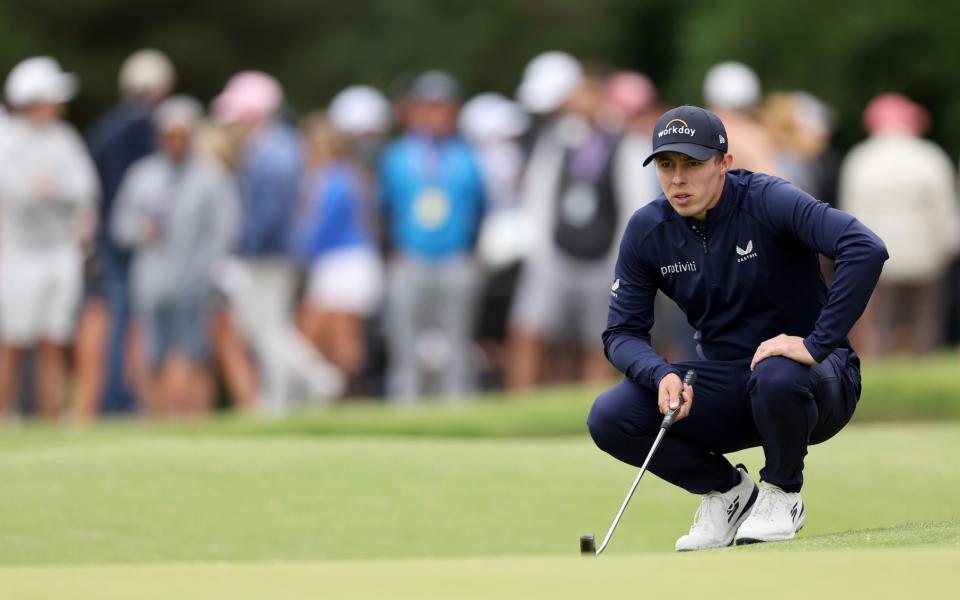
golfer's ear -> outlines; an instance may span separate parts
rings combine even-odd
[[[729,170],[732,164],[733,160],[733,155],[728,152],[722,157],[721,162],[721,172],[724,173]]]

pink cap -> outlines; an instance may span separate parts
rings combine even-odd
[[[649,78],[641,73],[629,71],[621,71],[615,73],[608,78],[605,89],[607,100],[625,116],[630,117],[654,107],[657,96],[656,88]]]
[[[258,71],[245,71],[236,74],[228,81],[223,92],[212,100],[211,108],[214,119],[222,123],[258,120],[273,115],[280,107],[283,100],[283,94],[280,84],[271,75]]]
[[[894,93],[886,93],[874,97],[868,104],[864,111],[863,118],[864,126],[868,133],[872,135],[885,132],[898,131],[918,136],[923,135],[930,129],[930,115],[927,109],[915,103],[903,95]]]

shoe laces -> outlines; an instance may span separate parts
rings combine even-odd
[[[725,501],[721,492],[710,492],[702,496],[701,503],[695,516],[694,522],[689,530],[691,534],[697,531],[711,531],[714,520],[711,515],[718,511],[722,513],[725,509]]]
[[[753,518],[760,518],[768,521],[773,520],[773,516],[778,504],[786,504],[787,497],[787,493],[777,486],[764,482],[760,482],[760,492],[750,517]]]

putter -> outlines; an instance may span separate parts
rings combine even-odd
[[[650,461],[666,433],[674,422],[683,404],[682,391],[680,400],[681,406],[667,413],[664,417],[657,436],[632,485],[613,521],[599,549],[595,548],[595,536],[591,533],[582,535],[580,539],[580,551],[583,556],[599,556],[606,548],[645,471]],[[683,381],[684,388],[694,384],[697,379],[697,372],[691,369],[686,372]]]

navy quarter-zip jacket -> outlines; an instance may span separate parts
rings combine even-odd
[[[835,210],[780,178],[743,170],[728,171],[720,200],[701,223],[677,214],[663,195],[633,214],[621,242],[613,286],[607,327],[602,336],[607,359],[633,381],[656,390],[663,375],[679,372],[653,350],[650,339],[655,294],[660,289],[678,304],[697,333],[701,358],[708,360],[750,359],[761,342],[781,334],[803,337],[810,355],[819,363],[836,348],[850,347],[846,335],[864,310],[888,256],[884,243],[870,230],[846,212]],[[818,253],[835,260],[836,268],[829,290],[821,274]]]

